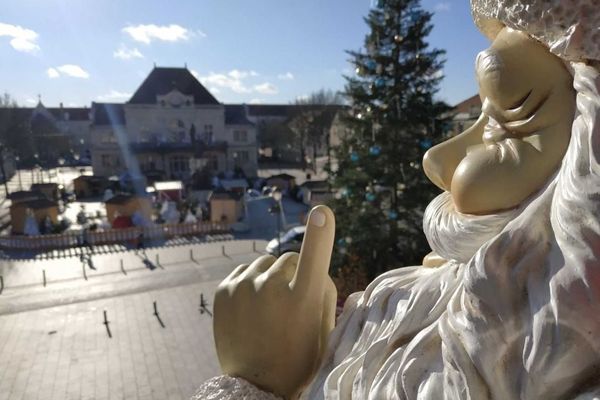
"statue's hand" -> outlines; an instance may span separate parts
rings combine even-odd
[[[287,252],[278,259],[269,255],[262,256],[249,265],[240,265],[218,286],[214,304],[214,332],[217,351],[222,370],[226,374],[243,378],[263,389],[289,399],[295,398],[312,377],[316,370],[325,347],[327,337],[334,325],[337,292],[328,272],[334,239],[335,223],[333,212],[325,206],[318,206],[311,210],[300,254]]]

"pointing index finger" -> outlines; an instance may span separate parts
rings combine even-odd
[[[335,219],[332,210],[326,206],[321,205],[312,209],[309,215],[299,258],[298,265],[295,276],[292,282],[292,288],[302,293],[315,290],[321,291],[324,286],[325,281],[329,268],[333,246],[335,233]]]

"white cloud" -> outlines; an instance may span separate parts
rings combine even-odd
[[[264,99],[256,98],[254,98],[248,101],[249,104],[260,104],[264,103]]]
[[[206,35],[200,31],[191,31],[188,29],[177,24],[163,25],[162,26],[153,24],[142,24],[134,26],[128,26],[122,29],[123,32],[128,34],[133,40],[147,44],[149,44],[155,40],[171,42],[185,41],[196,35],[198,36],[205,37]]]
[[[6,36],[11,38],[10,44],[15,50],[28,53],[33,53],[41,49],[37,43],[39,35],[34,31],[17,25],[13,25],[4,23],[0,23],[0,37]]]
[[[83,79],[88,79],[90,76],[88,72],[78,65],[72,64],[66,64],[60,66],[48,68],[47,73],[48,77],[53,79],[62,76],[66,76]]]
[[[445,12],[450,11],[451,7],[451,4],[448,2],[439,2],[434,6],[434,10],[438,12]]]
[[[113,57],[118,58],[124,60],[128,60],[138,58],[144,58],[144,55],[136,48],[129,48],[123,44],[121,44],[118,50],[117,50],[113,53]]]
[[[242,71],[233,70],[227,74],[210,72],[208,76],[199,77],[199,80],[205,85],[220,88],[225,88],[237,93],[248,93],[252,90],[246,86],[243,81],[242,75],[247,76],[242,73]]]
[[[294,80],[294,75],[290,72],[285,72],[287,73],[279,74],[277,77],[278,79],[283,80]]]
[[[219,93],[224,90],[228,90],[240,94],[254,93],[265,94],[274,94],[278,93],[277,87],[271,83],[268,82],[252,85],[252,79],[261,75],[253,70],[242,70],[234,69],[227,72],[216,73],[212,72],[203,76],[193,69],[191,73],[205,85],[210,88],[211,93]]]
[[[277,94],[278,92],[278,88],[274,85],[272,83],[267,82],[254,86],[254,90],[258,93],[265,94]]]
[[[25,103],[31,105],[37,104],[38,100],[34,98],[30,97],[26,99],[25,98]]]
[[[132,97],[132,93],[124,92],[122,92],[112,89],[107,93],[102,95],[100,95],[95,98],[99,101],[105,102],[120,101],[124,101]]]
[[[296,101],[298,101],[300,102],[309,100],[310,96],[307,94],[302,94],[304,95],[300,95],[296,97]]]
[[[54,68],[49,68],[48,67],[47,72],[48,77],[52,79],[57,78],[60,76],[59,72]]]
[[[240,79],[244,79],[248,77],[255,77],[259,75],[255,70],[246,71],[234,69],[229,72],[228,75],[232,78],[240,80]]]

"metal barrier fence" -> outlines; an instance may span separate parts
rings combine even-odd
[[[135,227],[120,229],[114,229],[94,231],[76,231],[60,234],[53,234],[34,236],[0,236],[0,248],[14,250],[44,250],[75,247],[82,245],[85,239],[89,245],[97,245],[127,242],[133,243],[141,237],[145,239],[166,239],[178,236],[197,235],[230,232],[230,226],[224,223],[198,222],[197,223],[167,224],[144,227]]]

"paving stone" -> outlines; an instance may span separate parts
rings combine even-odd
[[[61,399],[92,400],[125,399],[188,399],[203,381],[220,373],[214,348],[211,316],[199,313],[200,293],[211,305],[217,283],[238,264],[251,261],[259,255],[251,252],[252,241],[228,242],[232,258],[220,256],[221,244],[194,245],[196,263],[189,260],[189,251],[180,247],[172,247],[160,252],[160,258],[166,269],[151,271],[141,267],[124,275],[120,272],[90,275],[89,281],[69,278],[77,268],[78,258],[62,259],[62,268],[73,272],[61,272],[59,263],[55,260],[14,263],[11,268],[25,268],[14,275],[27,284],[6,287],[0,299],[0,399]],[[124,255],[99,255],[98,266],[125,258],[129,267],[139,261],[139,257],[128,253]],[[40,283],[33,284],[42,266],[54,277],[45,289]],[[106,310],[112,337],[108,337],[103,320],[103,310]],[[154,300],[165,327],[161,327],[154,313]],[[1,262],[0,270],[8,271],[8,267]],[[150,257],[160,250],[148,251]]]

